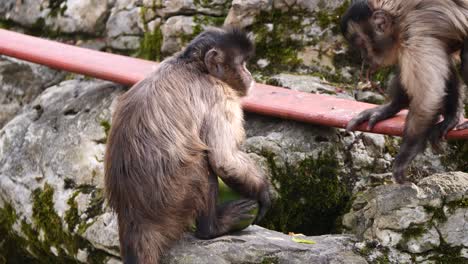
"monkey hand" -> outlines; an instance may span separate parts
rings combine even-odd
[[[242,200],[230,201],[223,205],[219,214],[218,219],[222,219],[224,226],[228,227],[228,232],[240,231],[244,229],[253,223],[255,216],[255,212],[257,208],[257,203],[255,200],[245,199],[240,199]]]
[[[269,189],[267,186],[260,194],[260,197],[258,198],[259,208],[257,216],[254,222],[252,223],[257,224],[263,219],[263,218],[270,207],[271,205],[271,198],[270,194]]]
[[[346,128],[346,132],[355,131],[358,126],[367,121],[368,121],[367,129],[372,130],[376,124],[378,122],[388,118],[390,116],[385,106],[379,106],[374,108],[366,110],[362,112],[351,120],[348,124]]]
[[[466,122],[465,122],[461,124],[456,127],[456,130],[461,130],[468,129],[468,121]]]

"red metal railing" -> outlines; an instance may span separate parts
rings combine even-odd
[[[158,63],[108,53],[91,50],[38,38],[0,29],[0,53],[9,56],[63,70],[86,75],[119,83],[129,85],[136,83],[157,68]],[[353,116],[364,110],[376,106],[371,104],[336,98],[331,96],[310,94],[262,84],[256,84],[250,95],[243,100],[244,110],[261,114],[340,128],[344,128]],[[404,119],[407,112],[403,111],[395,117],[378,123],[371,132],[376,133],[401,136],[403,131]],[[468,138],[468,130],[451,131],[447,137],[454,139]],[[367,131],[365,123],[357,129],[361,131]]]

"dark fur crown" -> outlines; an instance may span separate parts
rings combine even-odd
[[[348,9],[343,16],[341,20],[341,30],[344,36],[347,33],[348,29],[348,22],[350,21],[359,22],[367,20],[371,17],[373,12],[372,11],[369,5],[367,0],[356,0],[351,3],[351,5]]]
[[[241,52],[245,57],[249,57],[253,56],[254,50],[254,45],[252,41],[244,31],[238,28],[212,28],[203,32],[193,39],[181,55],[181,58],[191,59],[203,59],[206,53],[213,48],[217,48],[225,51],[236,50]]]

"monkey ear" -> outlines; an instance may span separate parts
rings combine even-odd
[[[208,51],[205,55],[204,61],[208,71],[210,74],[218,78],[221,78],[224,74],[223,67],[222,69],[221,63],[222,57],[221,59],[221,54],[218,50],[213,48]]]
[[[373,13],[371,20],[372,18],[372,23],[376,32],[376,33],[383,34],[390,33],[393,29],[393,19],[391,15],[387,12],[383,10],[378,10]]]

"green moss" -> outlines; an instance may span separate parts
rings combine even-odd
[[[256,34],[256,54],[255,59],[251,60],[252,64],[250,67],[254,70],[259,70],[270,74],[285,71],[295,70],[302,62],[298,57],[298,53],[305,45],[299,41],[291,38],[291,34],[304,34],[303,27],[301,23],[307,14],[305,11],[291,11],[284,12],[280,10],[274,9],[268,12],[263,11],[257,17],[257,21],[251,26],[250,30]],[[255,63],[259,59],[266,59],[270,62],[266,68],[260,69]]]
[[[142,39],[141,38],[140,46],[136,53],[136,56],[143,59],[156,61],[160,61],[162,57],[161,56],[161,48],[163,41],[163,37],[160,25],[155,26],[155,28],[151,31],[148,27],[146,20],[146,15],[147,9],[143,7],[140,14],[141,15],[141,19],[144,25],[144,30],[145,32]],[[157,4],[153,3],[155,5]]]
[[[157,61],[161,60],[161,48],[163,40],[162,30],[161,32],[160,26],[156,26],[153,31],[146,31],[141,41],[139,50],[137,52],[137,57],[144,59],[150,60]]]
[[[443,207],[443,206],[440,207],[424,206],[425,211],[433,215],[431,221],[432,222],[436,221],[438,223],[442,223],[447,221],[447,218],[444,212]]]
[[[64,181],[64,188],[67,189],[72,189],[76,187],[76,184],[73,179],[67,178],[65,178]]]
[[[67,0],[49,0],[49,4],[48,7],[49,7],[51,11],[50,10],[49,16],[53,17],[57,17],[59,15],[63,16],[67,8],[66,1]]]
[[[449,202],[445,205],[448,207],[449,211],[449,213],[454,213],[456,209],[461,208],[468,208],[468,198],[466,198],[461,200]]]
[[[13,27],[14,25],[14,23],[10,22],[12,21],[0,19],[0,27],[1,29],[5,29],[7,30]]]
[[[91,199],[88,207],[86,210],[86,215],[90,218],[94,218],[99,215],[103,213],[104,195],[104,193],[102,189],[96,189],[91,194]]]
[[[33,191],[32,196],[33,205],[31,223],[24,219],[19,220],[13,208],[9,204],[0,210],[0,245],[0,264],[3,257],[5,263],[77,263],[76,256],[79,249],[84,250],[88,252],[88,258],[87,263],[104,263],[110,257],[106,252],[96,249],[86,240],[70,231],[72,226],[77,224],[77,209],[74,200],[76,193],[69,200],[70,210],[66,212],[65,217],[69,223],[69,230],[64,230],[62,221],[54,209],[53,203],[54,191],[50,185],[45,184],[43,189],[39,188]],[[20,224],[21,231],[24,237],[19,236],[12,228],[13,224],[18,221]]]
[[[16,264],[25,263],[23,264],[35,263],[33,256],[27,251],[25,246],[26,242],[25,239],[17,235],[13,229],[13,226],[16,222],[18,217],[12,205],[7,203],[0,210],[0,263],[11,263]]]
[[[391,263],[387,255],[384,255],[380,256],[373,261],[373,263],[378,264],[389,264]]]
[[[193,32],[192,34],[182,35],[180,37],[182,41],[182,45],[186,45],[188,43],[204,30],[205,27],[210,26],[219,27],[223,25],[225,18],[225,16],[216,17],[212,16],[198,15],[194,15],[193,18],[195,25],[193,28]]]
[[[278,258],[276,257],[266,257],[258,264],[279,264],[280,262]]]
[[[285,168],[280,168],[275,164],[273,155],[268,153],[263,153],[267,158],[272,174],[272,181],[280,197],[275,202],[262,222],[261,225],[267,228],[287,233],[288,232],[303,233],[309,235],[317,235],[329,233],[335,231],[337,221],[344,211],[350,196],[345,183],[339,179],[339,163],[333,150],[330,150],[319,154],[317,158],[310,157],[302,161],[296,167],[285,163]]]
[[[414,239],[416,239],[422,237],[427,230],[427,227],[424,225],[417,225],[413,224],[402,232],[402,240],[399,242],[402,244],[406,244],[409,240]]]
[[[193,2],[196,7],[210,8],[212,9],[216,8],[216,9],[220,8],[221,9],[225,12],[227,13],[232,3],[232,0],[227,0],[223,2],[225,3],[215,3],[219,1],[207,0],[194,0]]]
[[[468,173],[468,141],[464,140],[452,140],[454,141],[449,141],[448,144],[450,147],[447,154],[442,157],[442,161],[445,166],[454,166],[456,170],[466,172]]]
[[[79,194],[79,192],[75,192],[69,199],[67,202],[68,206],[69,204],[69,209],[65,214],[64,219],[67,224],[69,232],[73,232],[75,228],[79,223],[80,217],[78,211],[78,205],[75,199]]]
[[[105,134],[105,138],[104,143],[108,141],[107,140],[111,126],[109,122],[110,121],[105,120],[101,120],[100,124],[103,129]]]
[[[386,67],[378,70],[372,77],[373,81],[374,81],[378,82],[383,85],[387,83],[389,80],[391,75],[395,70],[395,68],[393,67]]]
[[[393,138],[387,136],[386,138],[385,136],[385,145],[384,143],[385,148],[385,152],[386,152],[393,156],[396,156],[399,150],[397,146],[399,146],[394,142]]]
[[[438,264],[466,264],[467,262],[466,257],[465,259],[462,255],[461,257],[461,251],[463,247],[459,246],[460,247],[453,247],[448,244],[447,243],[443,238],[444,237],[440,237],[441,241],[441,243],[439,247],[434,251],[440,254],[433,256],[429,257],[429,261],[433,261]]]
[[[340,21],[342,16],[347,9],[348,9],[350,2],[349,0],[345,0],[341,6],[330,12],[325,10],[321,10],[317,12],[315,16],[317,21],[317,23],[322,29],[331,28],[331,29],[334,34],[338,34],[340,31]]]

